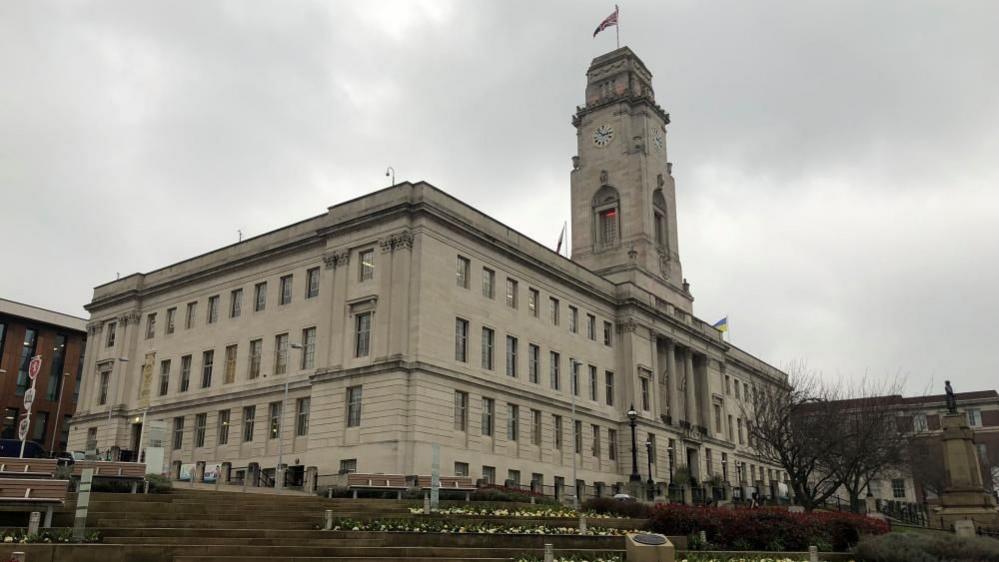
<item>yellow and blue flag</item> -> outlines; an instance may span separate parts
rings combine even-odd
[[[728,331],[728,317],[726,316],[715,323],[711,326],[723,333]]]

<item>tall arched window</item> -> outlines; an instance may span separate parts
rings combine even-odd
[[[615,246],[619,242],[620,223],[619,219],[620,199],[617,190],[609,186],[603,186],[595,195],[592,202],[594,221],[596,228],[594,240],[596,248],[607,248]]]
[[[655,240],[656,244],[664,248],[668,246],[668,235],[666,202],[661,189],[657,189],[654,193],[653,198],[654,226]]]

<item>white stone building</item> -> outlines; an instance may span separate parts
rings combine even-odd
[[[693,298],[682,275],[676,225],[676,197],[664,140],[669,117],[655,102],[648,70],[627,47],[594,59],[587,74],[586,105],[576,108],[578,151],[572,170],[572,259],[562,256],[428,184],[406,182],[334,206],[318,216],[164,268],[97,286],[91,303],[85,383],[69,440],[72,449],[138,449],[142,414],[168,422],[166,472],[174,463],[219,462],[274,468],[283,442],[283,460],[293,466],[317,466],[321,475],[343,470],[428,475],[432,444],[440,444],[442,472],[496,480],[570,482],[574,454],[585,484],[627,482],[632,471],[629,405],[637,410],[637,469],[647,479],[646,441],[652,444],[654,479],[667,482],[674,467],[686,465],[701,481],[715,474],[736,485],[739,473],[748,484],[772,482],[778,471],[755,460],[748,449],[743,407],[761,385],[785,383],[787,375],[724,341],[720,333],[693,315]],[[574,386],[578,437],[574,439],[571,406]]]

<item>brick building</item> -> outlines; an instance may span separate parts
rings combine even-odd
[[[0,435],[3,439],[16,439],[19,420],[26,414],[22,398],[31,384],[28,374],[28,365],[32,357],[38,355],[42,356],[42,368],[36,380],[36,398],[32,409],[29,439],[38,443],[47,451],[65,451],[68,436],[69,420],[75,411],[78,399],[82,373],[83,353],[86,343],[86,321],[76,317],[0,298],[0,396],[2,400],[3,414]]]

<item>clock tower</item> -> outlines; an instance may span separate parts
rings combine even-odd
[[[678,307],[690,312],[692,299],[682,276],[677,239],[675,188],[666,148],[666,128],[670,117],[655,101],[649,70],[627,46],[593,59],[587,73],[585,105],[578,107],[572,121],[577,130],[578,151],[571,171],[572,259],[616,283],[634,283]]]

